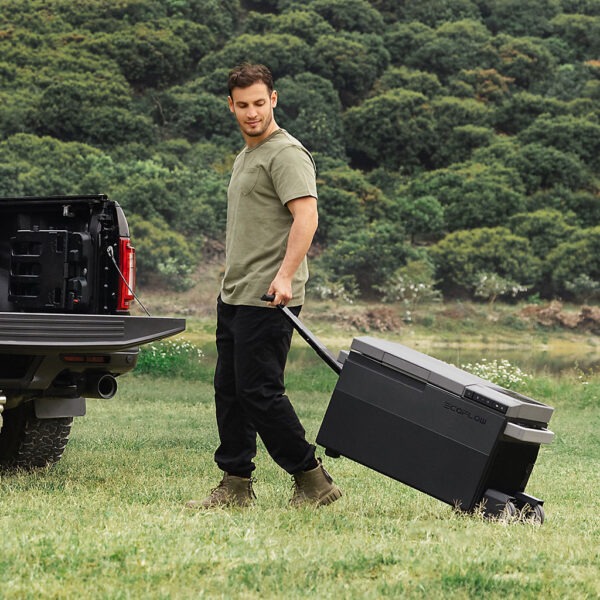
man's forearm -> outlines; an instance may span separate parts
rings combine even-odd
[[[277,295],[272,304],[288,303],[292,296],[292,280],[309,249],[318,225],[318,217],[316,199],[311,197],[291,201],[288,206],[293,216],[293,222],[289,233],[285,256],[275,278],[271,284],[268,293]]]
[[[306,215],[301,218],[296,217],[291,227],[288,239],[286,251],[285,255],[277,275],[292,279],[310,248],[315,233],[317,228],[318,220],[317,221],[316,211],[314,215],[306,216]]]

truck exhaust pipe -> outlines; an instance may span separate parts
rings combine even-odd
[[[82,393],[82,397],[108,399],[112,398],[116,394],[118,386],[116,378],[113,375],[106,373],[88,378],[86,385]]]

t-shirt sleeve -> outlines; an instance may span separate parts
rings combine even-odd
[[[271,164],[271,176],[275,191],[284,205],[291,200],[302,197],[309,196],[317,198],[316,175],[314,163],[309,153],[301,147],[291,145],[282,149],[274,158]]]

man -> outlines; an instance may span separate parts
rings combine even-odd
[[[186,503],[189,508],[211,508],[217,506],[248,506],[255,498],[252,485],[257,432],[274,461],[292,476],[295,484],[291,505],[328,505],[342,495],[315,455],[315,446],[306,442],[305,431],[285,393],[284,374],[293,328],[277,305],[284,304],[298,315],[304,300],[304,288],[308,275],[306,259],[318,222],[315,165],[311,156],[301,143],[277,125],[273,114],[278,100],[270,70],[263,65],[243,64],[229,73],[229,107],[236,119],[246,145],[235,161],[228,190],[228,205],[225,271],[217,304],[217,364],[214,378],[216,413],[220,444],[215,453],[215,461],[224,474],[223,479],[206,499]],[[260,299],[265,293],[275,297],[268,305]]]

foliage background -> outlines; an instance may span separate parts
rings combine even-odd
[[[319,169],[321,225],[312,251],[315,287],[368,297],[398,281],[435,287],[447,297],[474,296],[482,274],[495,277],[500,289],[528,289],[523,293],[588,301],[600,292],[600,118],[600,4],[599,0],[306,0],[83,0],[0,0],[0,195],[107,193],[127,209],[138,254],[140,282],[185,287],[193,284],[193,271],[223,239],[229,166],[242,143],[226,104],[227,69],[243,60],[266,62],[273,70],[281,99],[276,118],[314,153]],[[406,273],[420,271],[414,265],[425,265],[413,282],[406,282]]]

